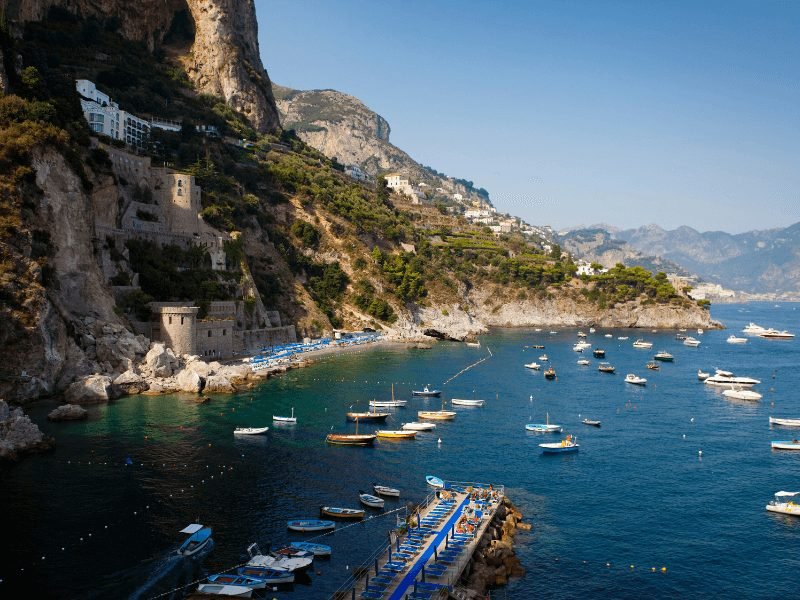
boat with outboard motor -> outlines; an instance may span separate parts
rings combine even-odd
[[[796,516],[800,516],[800,492],[779,491],[775,493],[773,500],[765,507],[767,511]]]
[[[198,523],[194,523],[187,526],[179,532],[189,534],[189,537],[185,539],[176,552],[179,555],[186,557],[193,556],[213,544],[212,533],[212,528]]]

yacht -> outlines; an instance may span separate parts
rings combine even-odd
[[[742,332],[746,334],[753,335],[759,335],[765,332],[766,328],[763,327],[752,322],[750,322],[747,326],[743,328]]]
[[[730,335],[727,339],[727,343],[732,344],[746,344],[747,342],[747,338],[743,337],[738,337],[734,335]]]
[[[771,328],[759,334],[758,333],[759,337],[770,339],[791,339],[795,337],[795,335],[785,330],[781,331]]]
[[[683,340],[683,344],[690,347],[698,347],[701,343],[700,341],[690,336]]]
[[[644,349],[651,349],[653,345],[651,342],[648,342],[640,338],[636,340],[633,344],[634,349],[635,348]]]
[[[647,384],[647,379],[643,378],[631,373],[626,375],[625,380],[626,383],[643,386]]]
[[[719,387],[733,388],[740,387],[751,387],[760,383],[760,380],[748,377],[741,377],[735,376],[730,372],[717,369],[715,374],[706,378],[704,384]]]

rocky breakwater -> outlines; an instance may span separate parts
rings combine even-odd
[[[522,522],[522,514],[507,497],[504,497],[485,533],[481,539],[470,563],[465,572],[467,580],[463,598],[483,598],[490,587],[506,585],[510,577],[522,577],[525,571],[515,553],[513,546],[514,537],[519,530],[530,530],[531,526]]]
[[[45,436],[36,424],[31,421],[21,408],[11,408],[4,400],[0,400],[0,460],[16,460],[23,454],[48,450],[54,446],[54,440]]]

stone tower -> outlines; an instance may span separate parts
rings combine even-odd
[[[169,230],[173,233],[180,234],[198,234],[200,229],[201,191],[200,187],[196,184],[194,176],[183,173],[179,173],[171,171],[165,171],[163,175],[164,210]]]
[[[195,355],[197,346],[196,332],[197,315],[199,308],[180,303],[151,303],[152,316],[153,320],[152,327],[152,339],[165,343],[177,355]]]

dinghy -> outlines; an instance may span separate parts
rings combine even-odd
[[[237,569],[237,573],[241,576],[256,578],[262,581],[266,584],[272,584],[293,583],[295,578],[294,573],[290,571],[257,567],[251,567],[245,566]]]
[[[359,498],[362,504],[371,508],[383,508],[385,503],[384,499],[364,492],[365,491],[359,490]]]
[[[327,506],[321,506],[320,511],[321,515],[341,519],[363,519],[365,515],[365,511],[362,509],[357,509]]]
[[[330,556],[332,552],[331,546],[317,543],[300,541],[293,541],[289,543],[293,547],[310,552],[315,556],[320,557]]]
[[[634,385],[645,386],[647,382],[647,379],[636,375],[631,373],[628,373],[625,378],[625,382]]]
[[[252,596],[253,588],[244,586],[234,585],[227,585],[208,583],[198,585],[197,591],[202,594],[215,595],[244,598],[249,598]]]
[[[335,523],[329,520],[311,519],[295,519],[287,522],[287,527],[289,530],[303,532],[312,532],[330,530],[335,528]]]
[[[562,426],[555,424],[549,424],[549,413],[546,413],[546,423],[530,423],[525,425],[525,430],[537,433],[561,433],[563,430]]]
[[[597,420],[593,420],[586,418],[582,420],[582,423],[588,425],[596,427],[601,427],[601,421]]]
[[[454,405],[461,406],[478,407],[482,407],[486,400],[478,399],[459,399],[455,398],[450,401]]]
[[[294,424],[298,421],[294,416],[294,409],[292,406],[291,411],[291,417],[280,416],[276,416],[274,414],[272,418],[274,422]]]
[[[790,450],[800,450],[800,440],[796,439],[790,440],[783,440],[771,441],[771,449]]]
[[[615,367],[607,362],[603,362],[598,366],[598,370],[601,372],[608,373],[612,374],[615,373]]]
[[[411,439],[415,439],[417,432],[412,430],[376,430],[375,434],[378,438],[385,439],[396,440]]]
[[[792,419],[778,418],[774,418],[770,416],[769,421],[770,425],[776,425],[788,427],[800,427],[800,419]]]
[[[795,502],[796,500],[800,500],[800,492],[778,491],[780,492],[775,493],[775,498],[766,507],[767,511],[785,514],[789,515],[800,516],[800,503]]]
[[[553,443],[547,443],[539,444],[539,447],[542,448],[543,453],[565,453],[578,451],[579,446],[576,440],[573,436],[569,435],[559,442]]]
[[[187,526],[179,532],[182,533],[191,534],[181,545],[176,552],[179,555],[186,557],[194,555],[201,551],[212,543],[212,529],[196,523]]]
[[[425,479],[428,485],[435,488],[444,488],[444,482],[441,478],[431,475],[427,475]]]
[[[432,430],[436,428],[436,423],[416,422],[410,422],[402,425],[402,429],[406,430],[421,431],[428,431]]]
[[[234,431],[234,435],[260,435],[264,434],[268,431],[269,427],[262,427],[258,428],[250,427],[237,427]]]
[[[216,574],[208,577],[208,582],[215,584],[243,586],[255,589],[261,589],[265,588],[267,581],[260,577],[256,577],[238,574]],[[280,572],[281,575],[286,575],[286,572]]]
[[[395,488],[390,487],[377,484],[373,484],[373,489],[375,493],[381,496],[400,497],[400,490]]]

